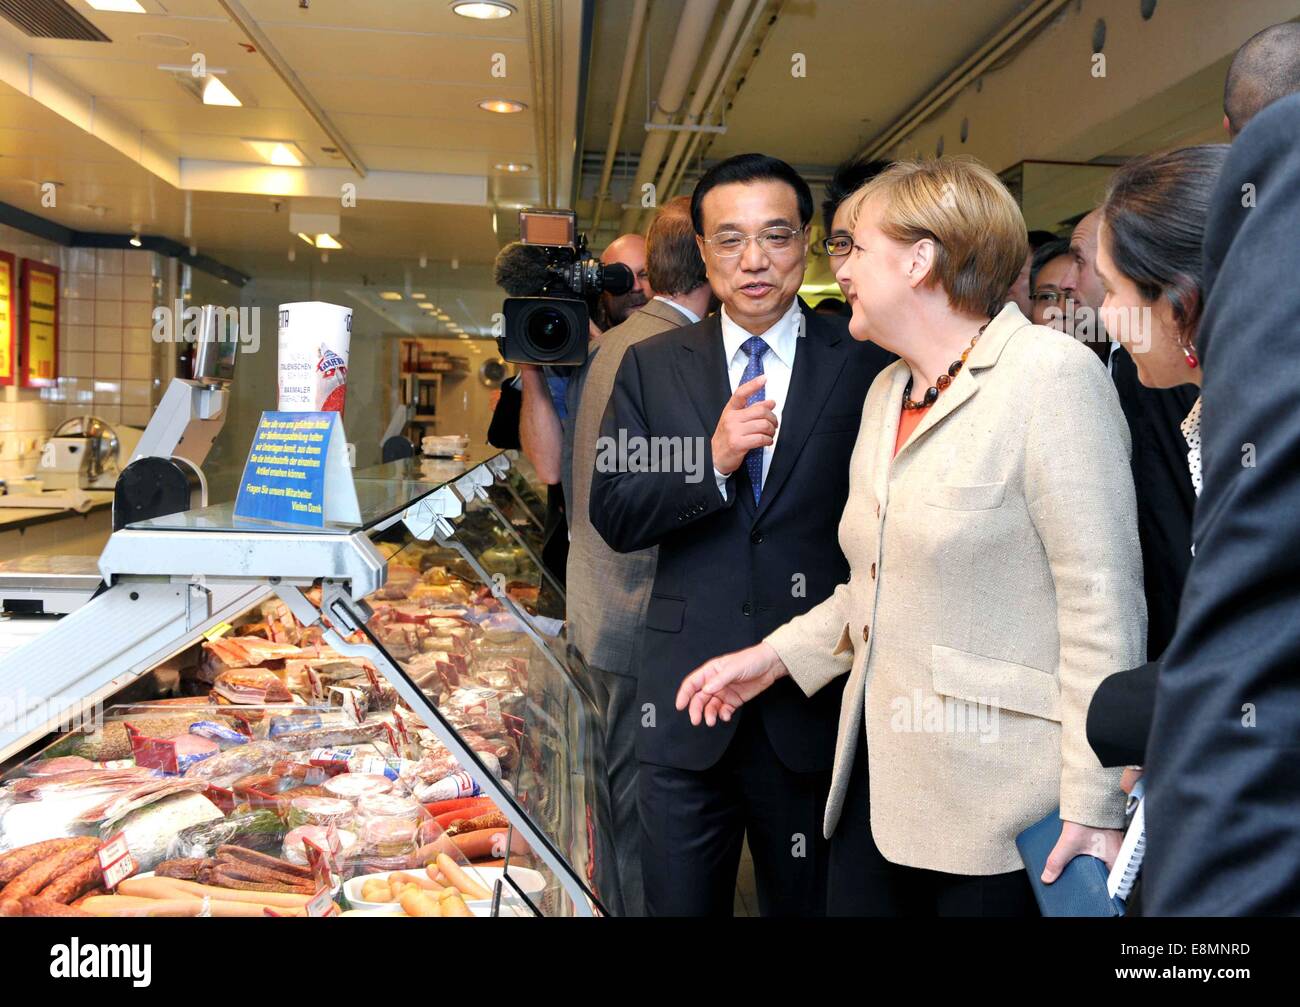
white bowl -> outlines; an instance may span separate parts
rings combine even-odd
[[[395,915],[404,915],[399,902],[373,902],[361,898],[361,892],[365,882],[371,879],[385,879],[392,873],[419,873],[413,869],[403,872],[386,871],[357,876],[344,882],[343,893],[352,908],[387,911]],[[535,870],[513,866],[510,869],[510,877],[534,903],[545,889],[546,883],[544,876]],[[501,915],[519,915],[510,908],[521,909],[523,914],[532,915],[519,900],[512,887],[505,884],[502,893]],[[502,867],[469,867],[463,868],[478,878],[487,888],[492,889],[498,879],[502,878],[503,871]],[[466,905],[475,916],[484,916],[490,914],[491,898],[477,900],[465,899]]]

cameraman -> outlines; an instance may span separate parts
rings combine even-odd
[[[522,450],[549,488],[543,559],[547,567],[562,585],[565,581],[568,547],[564,496],[560,486],[562,478],[564,427],[568,413],[567,393],[574,368],[546,368],[522,363],[519,378],[522,394],[519,422],[519,439]],[[600,257],[601,264],[622,263],[630,269],[634,278],[634,289],[623,295],[601,294],[600,307],[610,325],[620,324],[654,296],[647,277],[645,240],[640,234],[624,234],[609,244]],[[598,344],[601,331],[593,321],[590,325],[591,349]]]

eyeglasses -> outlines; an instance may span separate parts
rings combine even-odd
[[[798,247],[797,237],[803,233],[803,227],[797,229],[783,226],[774,226],[751,235],[736,231],[719,232],[704,240],[718,257],[727,258],[740,256],[751,239],[755,240],[763,251],[770,254],[778,254],[790,252]]]
[[[848,254],[853,246],[853,238],[848,235],[833,235],[822,240],[821,247],[826,255],[832,257],[841,257]]]
[[[1046,290],[1032,293],[1029,298],[1032,303],[1041,303],[1047,305],[1056,305],[1065,299],[1065,295],[1062,291]]]

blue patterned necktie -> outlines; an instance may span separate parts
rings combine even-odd
[[[761,337],[754,336],[746,340],[740,348],[748,355],[748,361],[741,378],[742,385],[765,373],[761,359],[769,346]],[[747,452],[745,462],[752,488],[755,504],[759,501],[761,492],[763,467],[763,447],[756,447]],[[765,399],[764,388],[760,388],[749,396],[746,402],[747,407]]]

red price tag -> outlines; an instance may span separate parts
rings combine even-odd
[[[389,723],[385,722],[383,725],[387,734],[390,746],[395,754],[401,755],[401,749],[397,737]]]
[[[403,717],[395,711],[394,714],[394,719],[396,723],[404,745],[409,746],[411,742]]]
[[[101,845],[97,852],[98,859],[104,879],[104,887],[110,891],[122,880],[132,875],[136,869],[136,864],[127,844],[124,834],[119,832]]]
[[[368,661],[365,665],[365,672],[369,680],[372,687],[378,692],[381,688],[380,681],[374,668]]]
[[[363,714],[360,708],[357,691],[349,688],[344,688],[339,690],[343,695],[342,707],[347,716],[351,719],[353,723],[359,725],[363,719]]]
[[[318,890],[322,888],[328,893],[332,887],[329,855],[311,840],[304,839],[303,842],[308,862],[313,878],[316,882]]]
[[[229,815],[236,805],[234,793],[229,789],[209,784],[204,794],[210,800],[225,814]]]
[[[125,726],[132,749],[135,764],[140,767],[157,769],[169,774],[177,774],[180,770],[174,741],[146,737],[128,722]]]
[[[310,689],[310,694],[314,703],[320,703],[324,697],[324,692],[319,675],[314,668],[308,667],[307,673]]]

